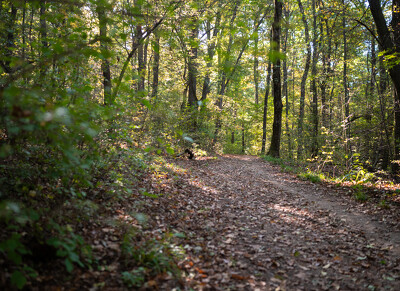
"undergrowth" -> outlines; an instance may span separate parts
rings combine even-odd
[[[312,170],[312,168],[319,168],[312,164],[313,167],[308,167],[302,164],[296,164],[296,162],[268,156],[263,156],[263,159],[272,164],[280,167],[282,171],[298,175],[296,176],[303,180],[308,180],[314,183],[319,183],[324,182],[344,187],[349,187],[351,190],[352,196],[356,201],[361,202],[369,201],[371,197],[368,193],[370,189],[374,189],[375,185],[382,179],[379,176],[366,170],[358,160],[355,160],[348,171],[338,176],[330,176],[329,173],[325,173],[319,170]],[[387,209],[391,207],[385,199],[380,199],[376,202],[379,207],[383,209]],[[393,195],[397,195],[400,190],[396,190]]]
[[[112,145],[106,154],[95,162],[87,173],[86,182],[69,187],[60,184],[58,189],[47,187],[45,182],[34,188],[16,185],[24,195],[11,197],[3,188],[0,203],[0,226],[3,230],[0,234],[0,268],[10,276],[3,287],[7,289],[14,288],[21,289],[41,284],[34,279],[41,275],[42,265],[56,264],[64,268],[67,273],[73,273],[77,269],[98,269],[104,264],[92,256],[92,239],[80,229],[91,227],[93,220],[101,226],[104,214],[131,199],[135,189],[135,184],[151,172],[161,171],[165,160],[155,154],[135,149],[118,150]],[[120,237],[123,259],[126,263],[120,275],[125,285],[130,288],[139,288],[147,281],[163,273],[167,273],[173,278],[180,279],[180,273],[176,263],[177,253],[170,234],[166,234],[160,239],[145,234],[142,229],[136,229],[133,241],[132,231]],[[116,233],[121,232],[124,228],[117,225],[114,228]],[[135,218],[145,217],[138,212]]]

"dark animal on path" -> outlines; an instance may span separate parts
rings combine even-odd
[[[194,157],[194,153],[189,149],[185,149],[184,153],[187,154],[188,159],[193,159]]]
[[[187,157],[189,159],[194,159],[195,157],[194,153],[189,149],[185,149],[182,153],[179,154],[175,157],[182,157],[180,156]]]

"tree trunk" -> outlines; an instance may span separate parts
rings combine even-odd
[[[307,52],[305,66],[301,82],[301,90],[300,103],[298,123],[298,142],[297,155],[297,159],[301,159],[303,154],[303,134],[304,116],[305,102],[306,84],[308,73],[310,68],[311,56],[311,49],[309,33],[308,25],[305,14],[303,6],[301,0],[298,0],[298,4],[300,11],[302,15],[302,21],[304,25],[305,39],[306,44],[307,48]]]
[[[259,64],[258,55],[258,40],[259,42],[258,34],[258,30],[259,29],[255,30],[256,35],[254,41],[254,55],[253,72],[255,91],[255,104],[257,104],[258,106],[259,100],[259,75],[258,68]],[[255,22],[256,23],[258,19],[258,14]]]
[[[246,153],[245,152],[245,129],[244,122],[243,120],[242,127],[242,154]]]
[[[312,62],[311,77],[312,75],[311,86],[311,90],[313,94],[311,108],[312,106],[312,121],[313,125],[312,136],[312,142],[311,151],[312,157],[317,157],[319,149],[318,140],[319,127],[318,108],[318,100],[316,80],[317,76],[318,47],[317,46],[317,20],[315,0],[312,0],[313,25],[313,37],[312,44],[313,42]]]
[[[11,62],[11,58],[12,58],[15,45],[15,30],[14,26],[15,26],[17,12],[17,8],[13,5],[11,5],[11,10],[10,17],[9,21],[7,25],[6,42],[5,52],[5,56],[4,63],[2,60],[1,63],[3,68],[6,73],[11,73],[12,69],[10,66]]]
[[[400,52],[400,26],[399,28],[400,20],[400,0],[392,0],[392,20],[391,25],[393,37],[393,40],[385,20],[379,0],[368,0],[371,12],[375,22],[377,30],[381,48],[385,51],[385,55],[388,55]],[[389,67],[389,73],[393,83],[395,91],[394,98],[394,104],[395,122],[394,135],[395,141],[394,160],[397,161],[400,159],[400,90],[400,64],[394,64]],[[392,165],[393,172],[397,173],[399,169],[399,164],[395,161]]]
[[[151,95],[152,99],[157,99],[158,89],[159,79],[159,75],[160,55],[160,35],[156,31],[155,35],[155,39],[153,45],[153,53],[154,57],[153,64],[153,74],[152,87],[152,91]]]
[[[269,92],[270,88],[271,72],[271,63],[272,62],[268,61],[267,75],[267,79],[266,82],[267,82],[265,95],[264,97],[263,116],[263,126],[262,130],[263,134],[262,139],[262,143],[261,154],[265,154],[266,144],[266,139],[267,127],[266,129],[267,123],[268,103]]]
[[[138,76],[137,91],[142,94],[142,95],[145,90],[145,69],[146,67],[144,57],[144,52],[143,35],[142,26],[137,24],[136,29],[136,41],[139,45],[137,49],[138,69]]]
[[[219,10],[216,15],[215,24],[212,37],[211,36],[210,28],[210,24],[211,23],[207,22],[207,34],[208,40],[210,43],[208,49],[207,69],[203,84],[202,94],[201,101],[207,100],[207,96],[210,92],[210,70],[212,66],[212,61],[215,53],[216,41],[217,36],[219,32],[219,28],[221,19],[221,14]]]
[[[188,97],[188,106],[193,110],[198,109],[198,102],[196,89],[197,87],[197,44],[191,45],[189,58],[188,59],[188,84],[189,88]],[[191,40],[192,44],[198,39],[198,20],[196,17],[192,17]]]
[[[216,106],[218,107],[220,111],[223,109],[223,97],[221,97],[225,94],[225,90],[227,85],[227,79],[225,71],[221,71],[223,72],[220,72],[220,81],[218,93],[218,98],[216,102]],[[233,42],[232,28],[237,15],[237,11],[240,3],[240,1],[236,1],[232,16],[230,22],[230,32],[227,50],[227,55],[224,60],[225,65],[228,61],[229,61],[231,49]],[[217,141],[220,129],[221,129],[222,125],[221,117],[220,117],[218,113],[215,125],[215,130],[214,134],[213,145]]]
[[[99,20],[100,44],[101,51],[102,57],[101,69],[103,77],[103,87],[104,105],[110,105],[113,103],[111,99],[111,92],[112,88],[111,81],[111,75],[110,64],[108,56],[109,55],[108,46],[107,26],[106,7],[102,4],[99,1],[96,8]]]
[[[321,20],[320,29],[321,37],[320,43],[322,47],[322,63],[323,69],[322,80],[320,84],[321,94],[321,121],[322,125],[325,129],[329,128],[330,114],[329,115],[330,108],[329,103],[327,99],[327,93],[328,81],[331,75],[330,61],[331,55],[331,39],[329,25],[328,21],[326,18],[325,23],[326,29],[324,34],[323,24],[324,24]],[[327,48],[323,47],[326,40],[329,43]]]
[[[40,4],[40,35],[42,47],[42,55],[43,57],[45,51],[48,48],[47,33],[46,12],[46,1],[41,1]],[[40,82],[43,86],[45,75],[47,69],[46,67],[42,66],[40,70],[39,76]]]
[[[274,111],[273,131],[272,134],[270,148],[267,154],[274,157],[280,157],[280,141],[281,137],[282,117],[282,110],[281,87],[281,67],[280,69],[281,61],[279,57],[278,57],[273,64],[273,73],[272,77],[273,81]],[[274,21],[272,26],[273,30],[273,48],[279,55],[280,49],[281,22],[282,14],[282,4],[281,0],[275,0],[275,8]]]
[[[350,127],[349,114],[350,116],[349,104],[350,100],[349,99],[349,91],[347,77],[347,44],[346,21],[346,11],[345,0],[342,0],[343,10],[342,24],[343,36],[343,83],[345,112],[345,116],[344,137],[346,141],[345,142],[345,148],[347,155],[348,155],[351,149],[350,142],[351,133],[350,132]]]
[[[292,159],[292,150],[291,137],[289,125],[289,118],[290,106],[288,94],[288,74],[287,59],[285,58],[283,62],[283,94],[285,98],[285,123],[286,133],[288,145],[289,159]],[[285,30],[284,42],[283,47],[283,54],[287,56],[287,45],[289,30],[289,12],[288,8],[284,8],[284,13],[286,21]]]
[[[22,38],[22,60],[24,64],[26,57],[26,51],[25,53],[26,47],[26,31],[25,33],[26,25],[26,0],[25,0],[23,5],[22,20],[22,26],[21,30]]]

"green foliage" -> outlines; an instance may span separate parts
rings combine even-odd
[[[354,196],[357,201],[364,202],[368,200],[369,198],[367,194],[365,192],[361,191],[356,191],[354,194]]]
[[[143,267],[139,267],[139,268],[131,270],[132,271],[126,271],[122,273],[122,279],[125,285],[130,288],[135,287],[141,287],[145,281],[146,273],[146,269]]]
[[[284,165],[284,161],[280,158],[273,157],[268,155],[264,156],[263,155],[263,159],[272,164],[282,166]]]
[[[364,202],[368,200],[369,198],[367,194],[366,194],[364,190],[364,186],[361,184],[356,184],[351,187],[355,190],[355,191],[353,195],[356,200],[360,202]]]
[[[390,205],[388,204],[386,200],[383,199],[379,201],[378,206],[384,209],[390,209]]]
[[[374,174],[367,171],[363,166],[359,159],[360,155],[358,154],[354,154],[353,157],[353,161],[351,169],[347,174],[343,176],[343,180],[349,181],[353,181],[357,183],[365,183],[374,181],[376,178]]]
[[[11,262],[14,270],[11,276],[11,284],[21,290],[25,285],[27,281],[27,277],[35,278],[37,275],[36,271],[25,263],[23,259],[24,256],[31,254],[31,250],[29,248],[23,241],[22,235],[20,233],[26,224],[30,224],[38,220],[39,216],[37,212],[31,209],[23,207],[21,204],[9,201],[4,201],[0,203],[0,225],[5,225],[9,231],[10,235],[8,238],[0,242],[0,252],[4,254],[9,262]]]
[[[129,228],[124,237],[121,247],[122,253],[125,258],[127,268],[128,267],[134,264],[134,268],[129,271],[122,272],[124,283],[129,287],[133,286],[138,287],[150,276],[154,276],[167,272],[179,277],[180,273],[175,261],[178,258],[182,258],[183,252],[172,244],[172,238],[181,236],[177,235],[166,234],[158,239],[150,238],[140,242],[136,241],[137,237],[144,234],[133,228]]]
[[[300,173],[298,176],[302,179],[311,181],[313,183],[319,183],[325,180],[326,179],[324,175],[321,173],[316,173],[309,171],[308,172]]]
[[[53,228],[58,232],[56,236],[47,239],[46,243],[51,246],[55,247],[57,251],[56,255],[64,259],[64,263],[67,271],[72,272],[74,268],[74,263],[81,267],[85,266],[84,262],[90,265],[91,261],[91,250],[89,246],[84,244],[83,238],[80,236],[75,234],[72,229],[68,226],[62,227],[57,224],[52,224]]]
[[[98,215],[98,197],[125,199],[134,192],[131,187],[136,177],[149,168],[149,161],[157,156],[172,156],[190,147],[198,158],[213,152],[259,154],[261,139],[263,102],[266,86],[266,68],[269,61],[285,60],[291,75],[281,82],[289,86],[285,115],[287,124],[282,133],[282,157],[294,158],[298,144],[304,148],[303,157],[310,156],[313,117],[306,99],[305,126],[301,135],[296,134],[300,89],[307,44],[302,39],[301,15],[294,10],[282,23],[290,26],[291,32],[284,38],[287,51],[276,51],[268,33],[273,18],[266,16],[258,31],[254,30],[255,18],[271,8],[259,1],[237,1],[217,2],[211,7],[207,1],[103,1],[90,1],[85,5],[71,5],[71,1],[47,1],[41,10],[40,1],[1,1],[0,8],[0,163],[0,225],[2,229],[0,247],[1,254],[11,266],[11,283],[21,289],[36,272],[23,261],[31,251],[25,235],[44,241],[48,230],[53,236],[45,242],[55,248],[70,273],[74,267],[91,264],[90,250],[79,235],[75,234],[70,227],[58,225],[87,222]],[[379,94],[370,80],[378,79],[379,84],[386,83],[387,74],[383,71],[372,77],[370,39],[363,36],[360,25],[348,32],[348,88],[352,96],[349,102],[351,117],[344,119],[343,100],[332,97],[342,95],[341,76],[326,68],[335,63],[336,70],[342,70],[342,33],[338,30],[321,29],[320,54],[323,61],[317,62],[318,76],[309,76],[307,81],[317,78],[319,83],[328,93],[320,111],[322,128],[318,137],[319,151],[313,161],[346,168],[345,180],[360,183],[372,182],[377,178],[366,170],[366,160],[383,162],[384,153],[372,153],[371,148],[387,149],[387,159],[392,159],[392,125],[393,105],[388,105],[391,92],[389,86],[381,86]],[[174,271],[172,244],[168,234],[158,240],[148,240],[141,245],[131,238],[124,242],[125,254],[136,263],[122,277],[129,288],[140,286],[152,272]],[[146,30],[162,18],[162,22],[153,33],[149,29],[141,41],[146,57],[145,72],[138,72],[139,53],[127,58],[132,49],[131,33],[141,24]],[[197,104],[191,108],[187,107],[188,62],[194,66]],[[337,18],[328,13],[337,3],[316,8],[328,27],[337,27]],[[288,172],[296,172],[296,167],[288,161],[266,156],[266,160]],[[105,96],[103,71],[107,62],[111,68],[111,98]],[[309,172],[299,175],[314,182],[326,179],[321,174]],[[398,55],[386,53],[384,61],[389,67],[398,63]],[[267,133],[271,129],[273,97],[268,100]],[[155,89],[155,56],[161,54],[158,85]],[[205,100],[199,94],[207,76],[211,88]],[[364,10],[350,7],[348,13],[351,18],[369,17],[359,13]],[[54,209],[60,209],[58,224],[48,225],[48,217],[55,217]],[[145,90],[138,92],[138,81],[142,75],[145,80]],[[339,50],[330,56],[329,65],[325,61],[332,46]],[[144,188],[139,192],[148,197],[159,198]],[[351,121],[351,135],[347,136],[348,118],[359,117]],[[194,27],[210,35],[194,36]],[[101,21],[108,34],[99,37]],[[107,19],[99,19],[102,11]],[[216,15],[221,15],[218,27]],[[158,45],[154,32],[160,37]],[[192,50],[197,50],[195,59]],[[259,100],[255,101],[256,90]],[[222,93],[222,85],[227,85]]]
[[[286,160],[281,158],[278,158],[266,155],[267,156],[262,156],[263,159],[272,164],[280,166],[280,167],[283,172],[292,173],[297,173],[298,171],[297,166],[291,161]]]

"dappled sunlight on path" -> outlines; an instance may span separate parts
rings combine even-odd
[[[215,160],[175,161],[180,167],[187,170],[184,187],[192,187],[186,199],[187,205],[184,216],[185,223],[175,225],[190,237],[185,248],[190,255],[190,260],[197,263],[185,266],[190,275],[187,280],[201,283],[196,288],[227,290],[225,289],[272,290],[278,288],[290,290],[347,290],[380,289],[384,287],[396,291],[399,287],[399,258],[383,241],[370,236],[367,231],[359,228],[350,216],[345,218],[341,213],[344,207],[338,202],[329,204],[325,193],[292,177],[280,174],[276,169],[257,157],[226,155]],[[365,216],[361,217],[367,220],[371,218]]]

